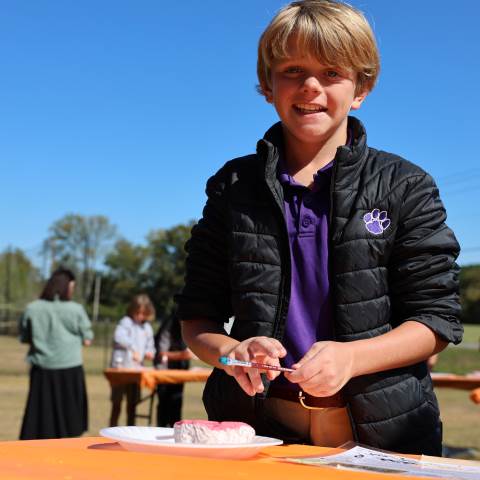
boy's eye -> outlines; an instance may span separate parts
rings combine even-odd
[[[333,70],[327,70],[326,72],[326,76],[330,78],[336,78],[340,75],[339,74],[337,71]]]
[[[287,73],[293,74],[302,72],[302,69],[300,67],[296,66],[293,66],[285,68],[284,72]]]

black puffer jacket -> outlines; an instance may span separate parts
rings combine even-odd
[[[366,135],[361,122],[350,116],[349,127],[355,135],[352,147],[339,147],[335,160],[331,188],[330,243],[330,278],[334,308],[335,341],[345,342],[378,336],[408,320],[415,320],[426,325],[449,342],[460,343],[463,328],[459,323],[458,270],[455,261],[460,248],[452,232],[444,223],[446,215],[433,180],[420,168],[397,156],[370,148],[366,144]],[[257,154],[229,161],[207,184],[208,199],[201,219],[192,231],[192,237],[187,245],[188,252],[186,282],[183,292],[177,297],[179,317],[183,320],[205,317],[224,323],[231,316],[236,316],[231,335],[240,341],[258,335],[273,336],[282,342],[290,294],[290,253],[283,211],[283,191],[275,173],[282,140],[281,125],[275,124],[257,146]],[[412,366],[354,378],[343,388],[357,441],[375,447],[410,453],[441,454],[441,427],[437,403],[425,362]],[[220,420],[242,420],[253,424],[260,433],[280,436],[287,440],[296,440],[264,416],[261,411],[263,396],[247,397],[233,379],[220,370],[215,370],[205,389],[204,402],[210,418]],[[364,216],[375,209],[386,214],[391,223],[373,213],[384,228],[368,228]]]

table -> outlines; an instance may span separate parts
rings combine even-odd
[[[435,373],[434,371],[431,375],[434,387],[445,388],[453,388],[466,390],[470,390],[470,398],[475,404],[480,404],[480,374],[457,375],[446,373]]]
[[[268,479],[283,480],[377,480],[399,480],[400,476],[387,474],[356,472],[292,464],[280,461],[277,457],[324,454],[331,449],[301,445],[290,445],[265,448],[257,457],[247,460],[222,460],[194,457],[185,457],[124,451],[118,443],[98,436],[72,439],[0,442],[0,479],[23,480],[35,478],[37,480],[70,480],[153,479],[160,478],[182,480]]]
[[[109,368],[104,370],[104,374],[112,386],[121,385],[131,383],[138,383],[141,387],[145,387],[154,390],[157,384],[176,384],[188,382],[205,382],[208,378],[212,370],[207,368],[194,368],[186,370],[168,369],[150,369],[146,368],[140,369],[126,369],[128,368],[119,369]]]
[[[194,368],[186,370],[174,369],[153,369],[149,368],[133,369],[124,368],[120,369],[109,368],[104,370],[104,374],[111,386],[115,386],[133,383],[139,384],[140,386],[152,390],[147,396],[140,398],[136,405],[137,406],[145,401],[149,401],[148,414],[144,415],[140,414],[135,415],[136,418],[146,418],[148,422],[148,426],[152,424],[153,407],[156,387],[159,384],[176,384],[188,382],[205,382],[208,378],[212,370],[207,368]]]

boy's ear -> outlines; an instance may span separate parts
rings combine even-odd
[[[266,85],[260,85],[260,91],[264,96],[267,102],[269,103],[273,103],[273,94],[271,88]]]
[[[355,97],[351,105],[351,110],[358,110],[361,106],[361,105],[367,96],[369,92],[370,91],[366,90],[362,92],[361,92],[355,96]]]

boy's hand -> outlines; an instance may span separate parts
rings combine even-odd
[[[239,343],[235,347],[224,355],[230,358],[245,361],[252,361],[280,366],[279,359],[286,355],[286,350],[278,340],[267,337],[253,337]],[[227,373],[235,378],[241,387],[247,394],[252,396],[257,393],[261,393],[264,389],[260,374],[262,371],[255,368],[249,368],[234,366],[222,366]],[[278,376],[281,372],[269,370],[265,372],[268,379],[272,380]]]
[[[285,374],[286,378],[293,383],[297,383],[303,391],[313,396],[322,397],[330,396],[336,393],[349,381],[353,374],[353,353],[351,347],[346,343],[327,341],[324,341],[315,343],[300,361],[292,366],[295,370],[294,372]]]
[[[145,355],[145,359],[150,360],[152,360],[154,358],[154,354],[151,352],[146,352]]]

